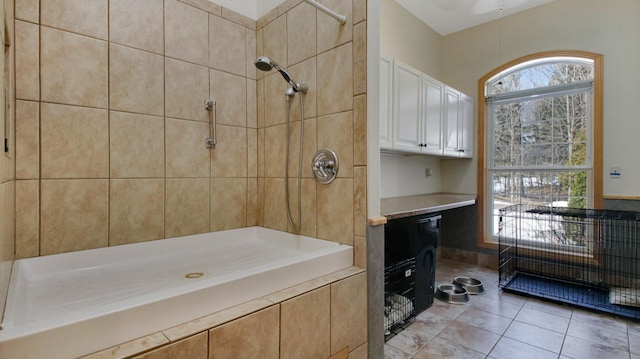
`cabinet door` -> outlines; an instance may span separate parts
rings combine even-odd
[[[422,142],[422,152],[431,154],[440,155],[443,149],[442,140],[442,119],[444,107],[444,84],[423,74],[422,83],[422,121]]]
[[[379,128],[380,134],[380,147],[388,149],[392,148],[392,131],[393,127],[392,122],[393,111],[392,113],[393,89],[393,59],[385,56],[381,56],[380,61],[380,96],[379,100],[380,104],[380,110],[379,114],[380,124]]]
[[[459,156],[459,138],[458,131],[459,115],[460,111],[459,107],[460,99],[460,92],[450,87],[445,87],[445,107],[444,130],[444,147],[443,154],[450,156]]]
[[[461,104],[460,108],[461,112],[460,116],[459,131],[460,156],[470,158],[473,156],[473,111],[474,107],[473,98],[465,94],[461,94]]]
[[[420,147],[418,146],[420,142],[420,103],[421,73],[407,65],[402,64],[396,61],[394,65],[394,97],[393,108],[394,113],[393,122],[393,148],[398,150],[410,152],[420,152]]]

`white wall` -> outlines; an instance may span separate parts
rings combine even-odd
[[[612,196],[640,196],[640,166],[637,159],[640,151],[640,102],[637,98],[640,94],[640,0],[557,0],[536,8],[444,37],[443,70],[443,81],[464,92],[477,97],[477,80],[487,73],[507,61],[529,54],[543,51],[564,49],[596,52],[604,55],[604,194]],[[476,160],[471,161],[442,161],[442,190],[447,191],[476,193]],[[606,175],[611,165],[622,165],[622,179],[611,179]]]
[[[442,70],[443,37],[420,20],[394,0],[380,0],[380,53],[395,58],[441,81]]]
[[[421,21],[394,0],[380,0],[380,53],[390,56],[436,78],[441,79],[442,71],[443,37]],[[440,177],[440,162],[437,157],[425,156],[396,156],[382,155],[380,165],[381,169],[380,180],[380,194],[382,198],[428,193],[440,192],[441,188]],[[428,178],[423,174],[426,167],[432,168],[434,174]]]
[[[419,194],[432,193],[439,192],[441,187],[440,161],[437,157],[416,155],[412,156],[381,154],[380,159],[381,176],[380,179],[381,185],[380,194],[380,198],[398,197]],[[431,168],[433,174],[429,177],[425,176],[425,168]]]

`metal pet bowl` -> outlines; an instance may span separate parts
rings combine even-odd
[[[466,289],[468,293],[473,295],[485,293],[485,290],[481,281],[477,279],[472,278],[468,277],[460,276],[454,278],[453,283],[462,287]]]
[[[452,284],[439,284],[435,293],[435,298],[436,298],[442,301],[454,304],[463,304],[469,302],[469,298],[467,290],[463,287],[458,285]]]

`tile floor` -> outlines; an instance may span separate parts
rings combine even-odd
[[[541,300],[502,292],[497,286],[498,274],[495,270],[447,260],[439,260],[435,279],[439,283],[449,283],[456,276],[467,276],[480,279],[487,291],[481,296],[471,296],[470,302],[464,305],[444,303],[436,299],[431,307],[416,317],[413,324],[385,343],[384,359],[420,359],[435,358],[454,359],[458,358],[521,359],[533,358],[580,359],[596,358],[601,359],[640,359],[640,323],[620,319],[612,316],[590,312],[574,307],[546,302]]]

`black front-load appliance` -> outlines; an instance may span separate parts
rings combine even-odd
[[[415,305],[416,314],[421,312],[430,307],[433,303],[435,287],[436,259],[436,254],[439,238],[439,231],[440,215],[427,214],[425,215],[415,216],[391,220],[385,225],[385,269],[408,259],[415,259]]]

